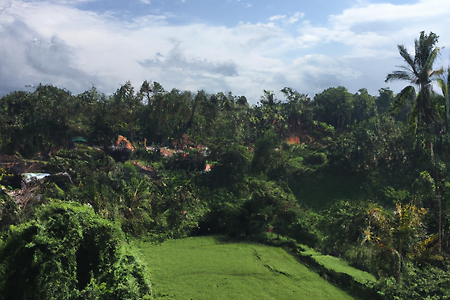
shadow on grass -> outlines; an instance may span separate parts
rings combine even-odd
[[[225,236],[219,236],[215,235],[211,237],[219,244],[223,244],[239,242],[238,240]]]

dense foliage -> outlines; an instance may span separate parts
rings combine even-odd
[[[365,88],[352,95],[345,87],[331,87],[311,98],[290,88],[283,88],[284,100],[278,100],[273,92],[265,91],[259,102],[251,107],[245,97],[231,94],[166,90],[157,82],[144,82],[137,92],[128,81],[109,97],[93,88],[77,96],[57,87],[40,85],[33,93],[17,92],[6,95],[0,101],[0,153],[21,160],[11,167],[6,163],[0,171],[0,183],[7,194],[0,195],[0,226],[3,234],[0,249],[0,294],[16,299],[59,298],[77,299],[92,295],[110,300],[112,290],[118,291],[117,298],[134,299],[150,294],[150,287],[143,268],[121,246],[125,237],[136,236],[154,241],[204,234],[224,234],[235,238],[274,243],[278,240],[290,240],[345,259],[354,266],[372,273],[380,280],[374,288],[381,297],[404,299],[448,299],[448,275],[450,215],[450,193],[448,111],[448,81],[443,71],[433,69],[438,39],[434,33],[420,33],[413,58],[402,45],[398,49],[408,66],[387,76],[387,80],[406,79],[420,89],[416,97],[414,86],[408,86],[398,96],[388,89],[380,89],[378,96],[371,96]],[[51,175],[19,195],[12,190],[21,188],[16,178],[32,163]],[[443,95],[433,92],[431,83],[439,74]],[[24,288],[12,291],[9,282],[20,282]],[[127,138],[117,145],[119,135]],[[65,289],[57,288],[62,281]]]
[[[96,215],[91,207],[68,203],[61,204],[56,203],[39,208],[31,221],[11,227],[8,235],[0,246],[0,295],[0,299],[81,299],[85,298],[104,299],[141,299],[151,296],[151,287],[145,271],[135,260],[133,256],[124,254],[121,248],[120,231],[110,222]]]

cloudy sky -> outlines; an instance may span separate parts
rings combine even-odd
[[[414,41],[421,31],[434,32],[440,36],[439,46],[444,48],[436,66],[448,66],[450,59],[450,0],[202,0],[40,0],[22,1],[0,0],[0,96],[16,90],[35,90],[24,85],[52,84],[78,94],[95,86],[107,95],[113,92],[128,80],[138,89],[144,80],[160,82],[166,90],[174,89],[195,91],[203,89],[210,93],[231,91],[234,95],[245,95],[251,103],[256,103],[265,90],[277,91],[287,86],[312,96],[329,87],[344,86],[352,93],[366,87],[372,95],[377,95],[380,88],[390,87],[397,93],[405,83],[384,83],[385,76],[403,63],[398,53],[397,44],[404,44],[413,52]]]

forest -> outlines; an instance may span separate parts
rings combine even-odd
[[[384,87],[374,97],[364,88],[353,94],[344,87],[331,87],[312,97],[289,87],[282,88],[283,99],[278,99],[275,92],[264,90],[258,104],[250,105],[245,97],[221,92],[167,90],[156,81],[144,81],[137,90],[127,81],[111,95],[104,95],[94,87],[78,95],[51,85],[39,85],[34,92],[17,91],[0,98],[0,299],[153,299],[151,280],[145,268],[128,249],[128,241],[139,239],[155,242],[194,236],[219,235],[234,239],[284,247],[294,253],[302,244],[321,253],[341,258],[355,268],[371,273],[377,280],[370,288],[370,299],[450,299],[450,94],[450,69],[434,65],[439,54],[438,35],[422,32],[414,44],[415,53],[409,53],[405,45],[397,46],[404,65],[386,76],[387,83],[396,80],[405,82],[405,88],[398,94]],[[43,179],[23,180],[24,173],[47,174]]]

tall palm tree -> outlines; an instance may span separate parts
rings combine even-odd
[[[436,113],[433,101],[432,81],[437,79],[438,76],[443,73],[443,69],[433,70],[433,64],[439,53],[440,48],[436,46],[438,41],[438,37],[435,33],[431,32],[427,35],[423,30],[419,38],[415,40],[415,53],[413,57],[403,45],[398,45],[399,53],[406,62],[407,66],[399,66],[402,70],[396,71],[387,75],[386,82],[397,80],[404,80],[408,81],[412,84],[404,88],[400,93],[394,105],[393,112],[399,112],[406,104],[408,100],[412,100],[414,104],[410,118],[410,122],[418,124],[423,123],[434,123],[436,120]],[[414,86],[419,88],[417,96]]]
[[[434,124],[436,127],[437,115],[435,102],[436,98],[433,94],[432,84],[433,80],[437,80],[439,75],[444,73],[443,67],[438,70],[433,70],[433,65],[441,49],[435,45],[438,43],[438,37],[435,33],[431,32],[427,35],[422,31],[418,40],[415,40],[415,53],[414,57],[410,55],[404,45],[398,45],[399,52],[403,59],[407,62],[407,66],[399,66],[403,69],[387,75],[386,82],[394,80],[406,80],[419,88],[417,96],[413,85],[408,86],[401,91],[394,105],[393,113],[397,112],[411,99],[414,103],[410,118],[410,123],[415,125],[428,124]],[[436,201],[438,204],[439,226],[439,252],[441,252],[442,238],[442,218],[441,199],[438,186],[438,174],[436,166],[433,148],[433,143],[430,138],[429,143],[432,164],[435,170],[435,177],[433,180],[436,184],[435,189]],[[432,133],[433,135],[433,129],[431,126]]]
[[[437,79],[439,85],[442,91],[443,95],[445,99],[446,115],[446,128],[448,133],[450,129],[450,92],[449,94],[450,88],[450,65],[446,71],[446,74],[442,77]]]

